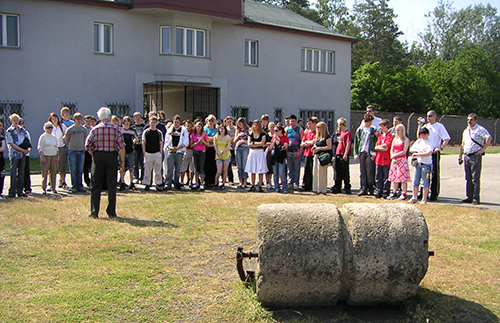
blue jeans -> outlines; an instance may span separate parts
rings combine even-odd
[[[419,163],[415,168],[413,184],[414,187],[418,187],[420,183],[422,188],[424,188],[430,186],[430,179],[433,167],[433,165],[431,164],[421,164]]]
[[[78,151],[68,150],[68,155],[70,167],[71,180],[72,184],[72,190],[83,190],[83,171],[85,152],[83,151]]]
[[[296,158],[297,154],[299,154],[299,150],[295,152],[288,152],[287,155],[288,172],[290,179],[290,183],[295,184],[298,188],[299,182],[301,160],[300,158]]]
[[[238,177],[241,179],[247,179],[249,174],[245,172],[245,169],[248,156],[249,152],[249,147],[247,146],[239,145],[241,146],[236,146],[235,150],[236,156],[236,161],[238,172]]]
[[[181,164],[183,159],[184,153],[174,153],[169,151],[167,157],[167,179],[166,186],[167,188],[171,188],[172,183],[172,179],[176,184],[179,183],[180,171]],[[175,169],[175,175],[174,172],[174,167]]]
[[[13,198],[17,195],[22,197],[23,193],[25,163],[26,160],[23,155],[20,159],[14,158],[10,158],[10,180],[9,197]]]
[[[286,169],[287,171],[286,161],[282,164],[277,162],[273,165],[274,183],[276,192],[278,192],[280,188],[279,182],[281,178],[283,192],[287,192],[288,191],[288,187]]]

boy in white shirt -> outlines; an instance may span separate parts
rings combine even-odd
[[[426,128],[421,128],[418,133],[419,139],[411,146],[410,151],[412,154],[412,158],[417,158],[417,164],[415,168],[413,184],[413,196],[409,203],[416,203],[419,189],[419,183],[422,187],[423,191],[423,196],[421,204],[427,204],[427,198],[429,191],[430,178],[433,166],[432,161],[432,147],[428,144],[429,134],[429,130]]]

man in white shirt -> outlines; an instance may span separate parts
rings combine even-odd
[[[189,134],[186,128],[181,125],[181,119],[179,115],[175,115],[173,118],[173,125],[167,130],[167,134],[165,136],[165,141],[168,152],[166,159],[167,159],[167,180],[165,189],[167,190],[171,189],[172,181],[175,188],[180,190],[182,186],[179,181],[180,173],[180,169],[186,148],[189,144]]]
[[[432,162],[433,166],[432,173],[430,189],[430,201],[436,201],[439,195],[440,187],[440,152],[448,143],[451,138],[445,126],[437,121],[437,113],[433,110],[429,110],[427,113],[427,123],[423,124],[419,124],[417,131],[417,135],[420,130],[423,127],[427,128],[430,132],[428,142],[432,149]],[[422,198],[426,198],[424,195]]]
[[[464,161],[464,166],[466,178],[466,199],[462,200],[462,203],[472,203],[474,205],[478,205],[480,200],[480,179],[482,164],[482,157],[486,149],[492,141],[492,137],[486,129],[478,124],[478,118],[476,114],[472,113],[467,116],[468,127],[464,131],[462,137],[462,142],[458,161],[460,165]],[[464,154],[464,159],[461,158]]]
[[[379,132],[380,132],[380,128],[379,124],[382,119],[378,117],[376,117],[376,113],[375,106],[371,105],[370,105],[366,107],[366,112],[374,117],[372,124],[373,127]],[[365,121],[363,120],[362,120],[360,125],[358,128],[358,129],[364,126]]]

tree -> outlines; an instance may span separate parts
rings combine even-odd
[[[400,111],[405,112],[424,112],[430,103],[432,98],[432,94],[431,89],[420,68],[411,66],[398,70],[394,68],[383,68],[379,62],[365,64],[354,72],[352,79],[351,102],[352,109],[362,109],[370,104],[377,106],[378,110],[396,112]]]
[[[469,49],[461,52],[456,60],[445,61],[438,57],[422,68],[426,79],[432,88],[433,92],[433,98],[431,103],[431,107],[442,114],[453,114],[466,115],[471,112],[486,117],[500,117],[500,73],[494,70],[494,62],[491,55],[489,55],[485,49]]]
[[[328,28],[341,31],[347,31],[346,26],[352,21],[349,17],[349,11],[345,3],[345,0],[318,0],[316,4],[316,8],[323,25]]]
[[[394,10],[388,6],[389,0],[357,0],[354,5],[354,18],[355,26],[350,31],[358,34],[350,34],[361,39],[361,42],[355,45],[353,49],[353,66],[354,70],[363,64],[367,63],[380,62],[383,67],[400,65],[405,55],[404,45],[398,40],[398,36],[403,34],[393,20],[398,16],[394,14]]]
[[[485,6],[481,4],[475,5],[471,5],[458,11],[453,8],[453,2],[448,0],[439,0],[438,5],[434,10],[425,16],[429,19],[427,27],[424,32],[419,35],[422,41],[422,47],[428,62],[433,59],[439,57],[446,61],[457,59],[461,51],[474,48],[481,49],[485,49],[491,54],[495,64],[495,68],[500,72],[500,18],[497,14],[497,9],[488,4]]]

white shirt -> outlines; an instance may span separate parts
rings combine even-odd
[[[57,138],[51,134],[49,133],[44,132],[39,138],[38,143],[38,150],[43,153],[44,156],[56,156],[58,151]]]
[[[411,146],[410,151],[411,152],[423,153],[427,153],[432,152],[431,146],[429,144],[429,139],[426,141],[420,138]],[[418,163],[427,164],[432,164],[432,155],[427,155],[429,156],[417,156],[418,162]]]
[[[433,150],[436,148],[440,148],[442,141],[448,140],[451,139],[451,138],[444,125],[438,122],[437,122],[432,125],[429,123],[425,124],[423,127],[427,128],[430,132],[429,137],[427,141]]]
[[[490,133],[483,127],[478,124],[471,128],[467,127],[463,133],[462,140],[465,154],[471,154],[476,152],[482,149],[482,147],[474,142],[471,138],[472,138],[477,142],[484,146],[484,144],[487,138],[491,137]]]
[[[184,126],[180,126],[181,130],[179,141],[177,147],[182,146],[184,148],[177,150],[177,153],[184,153],[186,150],[186,148],[189,144],[189,134],[187,130]],[[164,150],[166,151],[170,147],[172,147],[172,142],[173,137],[170,134],[174,128],[173,124],[168,130],[167,128],[167,132],[165,135],[165,146]]]

